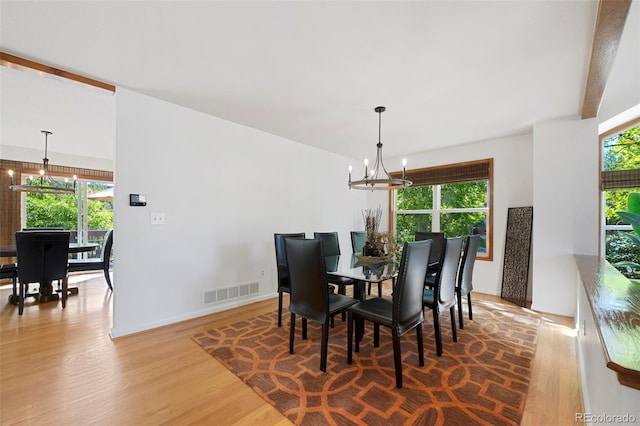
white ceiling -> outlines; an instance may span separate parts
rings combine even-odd
[[[580,115],[597,6],[596,0],[550,1],[253,1],[171,1],[65,2],[45,1],[0,2],[0,50],[142,93],[352,158],[374,157],[378,133],[378,117],[373,108],[379,104],[388,107],[382,118],[382,138],[386,158],[447,146],[529,132],[533,123],[559,117]]]

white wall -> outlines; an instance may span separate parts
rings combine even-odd
[[[431,151],[409,156],[410,162],[407,168],[414,169],[490,158],[494,159],[493,261],[477,261],[474,270],[474,290],[483,293],[500,295],[502,279],[502,263],[506,230],[507,208],[512,207],[531,206],[533,201],[532,194],[532,165],[531,161],[532,149],[532,135],[522,135],[502,139],[466,144],[447,149]],[[370,193],[369,203],[370,207],[383,206],[383,211],[387,211],[387,194]],[[390,164],[400,163],[391,159]],[[382,222],[386,225],[386,214]]]
[[[366,205],[366,193],[347,190],[347,167],[351,160],[253,129],[232,123],[118,87],[116,98],[115,224],[114,249],[117,261],[114,270],[114,320],[112,336],[119,336],[197,316],[276,295],[276,277],[273,233],[305,231],[310,238],[314,231],[339,231],[343,252],[351,253],[349,231],[361,227],[361,211]],[[256,281],[260,282],[260,294],[252,299],[237,300],[227,305],[203,305],[203,290],[237,285]],[[128,200],[129,193],[146,194],[147,207],[129,207]],[[151,212],[165,213],[166,225],[150,225]]]
[[[598,250],[599,170],[599,140],[596,119],[584,120],[574,117],[534,125],[533,158],[533,191],[534,210],[533,233],[533,282],[532,309],[540,311],[575,317],[576,307],[576,270],[573,254],[597,254]]]

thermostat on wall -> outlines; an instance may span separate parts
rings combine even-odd
[[[130,206],[146,206],[146,196],[143,194],[130,194]]]

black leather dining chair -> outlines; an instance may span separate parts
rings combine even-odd
[[[320,240],[322,243],[325,256],[336,256],[341,254],[338,235],[338,232],[314,232],[314,239]],[[329,283],[338,285],[338,293],[342,295],[346,295],[346,286],[355,284],[355,280],[345,277],[337,276],[333,276],[329,278]],[[346,318],[343,314],[343,320]]]
[[[427,274],[432,280],[437,273],[441,265],[439,262],[443,255],[443,251],[445,242],[445,234],[442,232],[428,232],[416,231],[414,235],[414,241],[428,240],[432,240],[432,246],[429,261],[429,266]]]
[[[433,313],[433,324],[435,336],[437,357],[442,355],[442,343],[441,328],[439,318],[440,313],[449,310],[450,312],[453,342],[457,342],[457,338],[455,318],[456,292],[455,288],[458,268],[462,246],[462,237],[446,238],[444,246],[444,253],[442,265],[437,274],[432,288],[425,287],[423,294],[423,303],[424,307],[431,309]]]
[[[363,254],[363,249],[367,241],[367,232],[363,231],[351,231],[351,241],[353,253],[354,255],[359,254]],[[378,297],[382,297],[382,282],[378,282]],[[371,293],[372,283],[368,282],[368,286],[367,292],[369,296]]]
[[[18,277],[17,270],[17,265],[14,263],[10,263],[6,264],[0,264],[0,279],[12,279],[12,294],[9,295],[8,299],[8,303],[16,305],[18,302],[17,277]]]
[[[16,244],[18,268],[19,294],[19,314],[23,315],[25,294],[29,283],[40,283],[41,287],[47,285],[56,280],[61,280],[62,284],[61,300],[63,309],[66,305],[66,300],[68,296],[68,256],[70,233],[57,231],[49,232],[45,231],[29,232],[16,232]]]
[[[103,271],[105,279],[109,289],[113,290],[109,271],[111,264],[111,257],[113,242],[113,229],[109,229],[105,234],[101,250],[101,254],[99,258],[77,259],[70,259],[68,263],[68,268],[69,272]]]
[[[456,288],[458,307],[458,312],[460,325],[460,329],[464,329],[464,325],[462,309],[462,297],[467,295],[468,313],[469,320],[472,320],[472,311],[471,292],[473,288],[472,281],[474,266],[477,255],[479,240],[480,235],[469,235],[466,240],[461,263],[458,275],[458,280]]]
[[[283,292],[290,293],[290,287],[289,270],[286,255],[286,248],[284,242],[286,238],[298,238],[305,239],[305,232],[301,233],[278,233],[274,234],[275,251],[277,267],[278,293],[278,327],[281,327],[282,321]]]
[[[394,362],[397,388],[402,388],[403,384],[400,337],[415,328],[418,348],[419,365],[424,367],[424,357],[422,327],[424,316],[422,304],[425,274],[427,269],[427,261],[432,241],[420,241],[418,242],[406,242],[404,246],[396,284],[393,295],[393,300],[382,298],[371,298],[351,306],[348,310],[348,364],[352,364],[352,354],[354,323],[358,320],[366,320],[374,323],[374,347],[379,347],[379,332],[380,326],[390,327],[393,343]],[[359,340],[356,336],[355,343],[355,351],[359,353]]]
[[[289,269],[290,289],[290,304],[289,309],[291,314],[289,352],[294,354],[295,326],[296,315],[302,316],[302,339],[307,340],[307,319],[322,324],[320,371],[326,371],[330,319],[335,315],[345,311],[358,300],[339,294],[330,293],[327,278],[324,252],[322,242],[316,239],[297,239],[285,238],[286,255]]]
[[[367,231],[351,231],[350,234],[351,238],[352,252],[355,254],[362,254],[365,245],[367,240]]]

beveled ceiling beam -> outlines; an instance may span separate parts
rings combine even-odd
[[[593,39],[590,62],[582,110],[582,119],[592,118],[597,116],[607,82],[616,54],[632,0],[599,0],[597,17]]]
[[[115,93],[116,89],[114,85],[109,84],[96,80],[46,65],[23,58],[0,51],[0,65],[12,68],[26,68],[53,75],[99,88]]]

